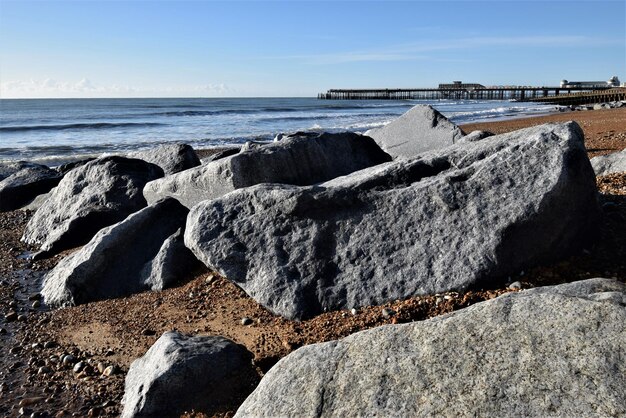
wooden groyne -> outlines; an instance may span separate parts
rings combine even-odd
[[[588,105],[600,103],[605,103],[623,100],[626,100],[626,88],[613,88],[605,90],[596,90],[588,92],[580,92],[550,97],[544,97],[532,99],[528,101],[570,106],[568,105]]]
[[[428,88],[384,89],[331,89],[324,93],[318,94],[318,99],[331,100],[436,100],[444,99],[463,100],[505,100],[534,101],[535,99],[550,98],[572,93],[598,91],[613,89],[612,87],[596,87],[592,89],[588,87],[542,87],[520,86],[507,86],[502,87],[460,88]]]

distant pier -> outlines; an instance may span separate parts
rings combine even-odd
[[[535,99],[551,98],[562,95],[582,92],[586,93],[614,89],[612,86],[593,86],[543,87],[521,86],[491,87],[458,87],[451,85],[453,87],[425,88],[370,89],[331,89],[324,93],[318,94],[318,99],[329,100],[438,100],[442,99],[463,100],[504,100],[535,101]]]
[[[529,101],[569,106],[570,105],[588,105],[592,104],[613,102],[626,100],[626,88],[622,87],[623,88],[613,88],[600,91],[596,90],[588,92],[582,92],[567,94],[563,94],[558,96],[544,97],[532,99]]]

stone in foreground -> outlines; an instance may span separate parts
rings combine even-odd
[[[31,245],[38,245],[44,253],[51,254],[86,243],[102,228],[123,220],[130,214],[146,206],[146,202],[142,194],[142,189],[147,182],[163,176],[163,170],[159,167],[141,160],[112,156],[94,160],[68,172],[41,207],[37,210],[26,226],[22,241]]]
[[[22,168],[0,181],[0,211],[7,211],[14,210],[26,205],[39,195],[47,193],[61,181],[62,176],[55,170],[42,165],[32,164],[26,163]]]
[[[591,245],[599,215],[595,178],[584,147],[583,134],[577,123],[544,125],[497,136],[479,142],[460,144],[413,159],[384,164],[311,187],[279,185],[261,185],[236,191],[217,200],[203,202],[192,209],[188,217],[185,243],[204,264],[221,273],[270,310],[288,318],[307,318],[325,311],[379,304],[416,295],[465,290],[470,286],[496,282],[540,263],[553,262]]]
[[[242,347],[222,337],[190,337],[174,332],[167,332],[160,337],[144,356],[134,361],[131,365],[126,378],[122,418],[145,417],[178,417],[191,410],[209,415],[227,411],[219,408],[235,407],[251,392],[258,381],[258,375],[252,364],[252,354]]]
[[[264,377],[259,385],[238,410],[236,417],[380,416],[384,417],[445,416],[554,417],[626,416],[626,364],[623,357],[626,350],[626,286],[620,282],[604,279],[591,279],[580,282],[507,294],[444,316],[404,325],[391,325],[357,333],[344,339],[300,348],[277,363]]]
[[[382,149],[394,158],[409,158],[414,157],[423,152],[437,149],[452,145],[458,141],[463,136],[463,132],[453,123],[449,121],[440,113],[429,105],[417,105],[395,120],[383,127],[369,130],[364,134],[371,137],[380,145]]]
[[[189,210],[172,198],[162,200],[131,215],[127,219],[99,231],[90,242],[76,252],[61,260],[54,269],[46,275],[41,293],[46,303],[51,306],[65,306],[126,296],[153,288],[150,279],[154,270],[158,270],[160,262],[177,263],[175,256],[153,262],[162,247],[164,242],[184,225]],[[170,269],[172,266],[160,266],[161,269]]]
[[[135,158],[143,160],[161,167],[166,175],[177,173],[201,165],[200,160],[195,151],[190,145],[184,144],[165,144],[148,150],[133,152],[128,154],[128,158]]]
[[[252,148],[184,172],[151,182],[144,188],[144,195],[149,203],[165,197],[173,197],[189,208],[204,200],[217,198],[234,190],[262,183],[282,183],[300,185],[309,185],[327,180],[374,165],[390,161],[390,157],[380,149],[372,139],[354,133],[332,134],[302,134],[290,137],[282,141]]]
[[[615,173],[626,172],[626,149],[622,150],[622,151],[607,155],[603,156],[598,156],[591,159],[591,163],[595,173],[599,176]]]

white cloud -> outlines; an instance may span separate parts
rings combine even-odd
[[[151,87],[137,87],[114,85],[98,85],[87,78],[83,78],[76,82],[58,81],[51,78],[41,80],[17,80],[0,83],[0,98],[43,98],[66,97],[76,98],[89,97],[148,97],[187,96],[205,96],[234,94],[235,90],[222,83],[199,85],[178,86],[157,88]]]

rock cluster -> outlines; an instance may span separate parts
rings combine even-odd
[[[390,160],[389,156],[378,147],[371,138],[352,133],[336,134],[303,134],[292,136],[281,141],[260,147],[250,147],[231,156],[219,159],[198,167],[148,183],[144,190],[144,195],[148,202],[153,202],[164,197],[173,197],[189,208],[204,200],[217,198],[237,189],[248,187],[260,183],[277,183],[305,185],[321,182]]]
[[[289,318],[307,318],[325,311],[377,304],[414,295],[463,290],[469,286],[501,279],[537,264],[556,260],[581,249],[591,238],[599,215],[595,178],[586,153],[581,129],[574,122],[530,128],[476,142],[456,145],[413,158],[380,165],[310,187],[265,184],[238,190],[218,199],[204,201],[195,206],[188,216],[185,243],[207,266],[220,272],[243,288],[249,295],[272,311]]]

